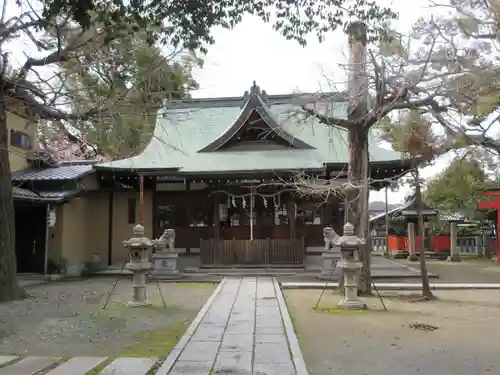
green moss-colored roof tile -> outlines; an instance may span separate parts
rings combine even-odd
[[[297,138],[305,144],[312,146],[312,149],[258,150],[235,150],[204,152],[198,152],[226,133],[238,119],[244,108],[242,98],[212,99],[200,99],[190,103],[172,103],[159,112],[153,138],[141,154],[131,158],[100,164],[98,168],[135,169],[144,170],[167,169],[177,169],[183,173],[196,173],[226,171],[293,170],[322,168],[325,163],[346,164],[348,160],[347,133],[345,129],[323,125],[313,118],[305,119],[299,108],[292,103],[292,96],[266,96],[267,105],[263,107],[267,114],[290,135]],[[369,147],[371,161],[381,162],[401,159],[401,154],[378,146],[372,136]],[[338,102],[314,106],[319,111],[325,112],[327,107],[329,114],[341,117],[346,117],[347,104],[344,100]]]

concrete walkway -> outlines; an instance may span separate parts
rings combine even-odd
[[[205,311],[202,310],[193,324],[160,369],[157,375],[218,374],[306,375],[307,373],[298,344],[281,291],[276,279],[268,277],[248,277],[244,278],[226,278],[214,294],[213,302],[208,300]]]

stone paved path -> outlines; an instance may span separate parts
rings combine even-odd
[[[283,320],[278,297],[282,299],[281,290],[274,290],[277,284],[271,277],[247,277],[242,279],[232,278],[226,279],[219,293],[202,319],[191,338],[183,348],[170,371],[163,373],[160,368],[160,375],[184,375],[191,374],[208,375],[212,369],[215,374],[232,374],[293,375],[297,374],[294,364]]]
[[[142,375],[151,374],[153,366],[157,368],[156,375],[199,375],[222,374],[249,375],[307,375],[295,334],[278,283],[270,277],[225,278],[214,294],[200,312],[198,316],[165,361],[155,358],[116,358],[101,371],[100,375]],[[0,356],[0,375],[31,375],[35,374],[54,375],[84,375],[107,359],[98,357],[74,357],[61,364],[60,358],[46,357],[33,357],[19,358],[12,356]]]

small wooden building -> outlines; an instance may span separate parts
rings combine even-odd
[[[171,102],[159,113],[153,138],[142,153],[136,156],[95,166],[101,187],[113,190],[118,184],[138,189],[141,180],[145,189],[142,199],[152,203],[139,205],[141,221],[152,224],[152,235],[157,238],[166,227],[176,230],[176,247],[187,253],[199,252],[202,266],[225,265],[303,265],[306,248],[323,247],[322,228],[329,225],[340,233],[343,223],[343,203],[333,195],[327,202],[299,194],[290,183],[300,172],[309,179],[337,177],[342,179],[347,169],[348,153],[346,131],[340,128],[327,126],[312,118],[307,118],[301,109],[303,105],[313,106],[318,112],[345,118],[347,111],[347,98],[341,94],[318,96],[268,95],[255,84],[241,97],[216,98]],[[408,167],[399,153],[379,147],[373,138],[370,143],[371,176],[376,180],[403,173]],[[128,200],[128,215],[133,222],[137,205],[133,199]]]

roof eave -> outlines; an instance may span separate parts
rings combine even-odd
[[[294,175],[299,172],[314,173],[323,173],[325,172],[324,168],[303,168],[294,170],[286,169],[273,169],[251,170],[239,170],[207,171],[167,171],[161,170],[149,171],[141,174],[145,176],[165,176],[165,172],[175,172],[168,175],[174,177],[184,178],[204,176],[218,176],[222,177],[229,176],[233,177],[238,176],[246,177],[253,176],[261,176],[273,175],[277,176],[290,175]]]
[[[123,167],[101,166],[94,166],[95,170],[101,172],[135,172],[142,175],[149,175],[149,174],[153,175],[168,172],[176,172],[180,170],[180,167],[166,167],[168,168],[162,167],[141,168],[133,167]]]
[[[369,164],[375,166],[385,166],[383,165],[392,166],[402,166],[409,167],[410,162],[406,159],[393,159],[389,160],[386,160],[370,161]],[[339,168],[339,167],[344,168],[347,163],[347,161],[345,162],[328,162],[324,163],[325,167],[330,169]]]
[[[76,197],[82,193],[82,190],[78,190],[70,193],[63,196],[57,197],[44,197],[42,194],[37,197],[18,197],[14,196],[14,200],[20,202],[27,202],[35,204],[58,204],[65,203]]]

